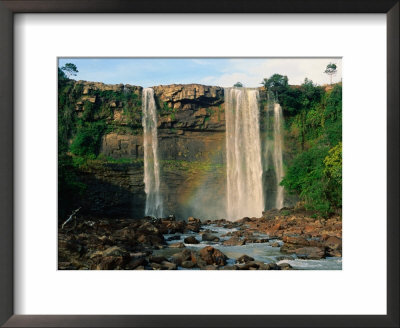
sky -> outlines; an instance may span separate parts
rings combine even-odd
[[[237,82],[241,82],[246,87],[259,87],[262,80],[276,73],[288,76],[289,84],[301,84],[307,78],[320,85],[327,84],[331,81],[328,75],[323,73],[329,63],[334,63],[338,66],[337,74],[333,76],[333,82],[339,82],[342,77],[342,62],[340,58],[59,58],[59,64],[60,68],[67,63],[73,63],[77,66],[79,73],[73,79],[100,82],[111,84],[117,84],[121,83],[149,87],[158,85],[195,83],[225,87],[230,87]]]

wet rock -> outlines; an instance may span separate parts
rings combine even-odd
[[[265,264],[264,269],[265,270],[279,270],[279,266],[276,263],[272,262],[271,263]]]
[[[217,242],[220,240],[219,237],[216,236],[210,233],[204,233],[202,236],[202,241],[206,241]]]
[[[162,263],[161,261],[162,269],[165,270],[175,270],[177,269],[177,265],[174,263],[169,262],[167,261],[163,261]]]
[[[236,236],[234,236],[229,239],[223,242],[223,245],[228,246],[241,246],[246,244],[246,242],[243,238],[243,240]]]
[[[333,236],[331,236],[326,240],[324,244],[328,247],[329,250],[341,250],[342,248],[342,241],[340,238]]]
[[[144,268],[148,263],[146,259],[143,257],[138,257],[140,258],[135,258],[131,259],[131,261],[126,265],[126,269],[136,269],[141,266],[142,266],[144,270]]]
[[[170,248],[183,248],[185,247],[184,243],[180,242],[176,243],[174,243],[169,245]]]
[[[192,257],[192,253],[190,250],[186,249],[184,249],[184,250],[180,252],[173,255],[172,254],[171,261],[174,263],[180,266],[182,266],[182,263],[186,261],[191,261]]]
[[[207,262],[202,258],[198,252],[191,251],[191,261],[196,264],[196,265],[198,268],[202,268],[206,266],[207,266]]]
[[[190,261],[184,261],[181,263],[181,267],[188,269],[191,269],[197,266],[196,265],[194,262]]]
[[[130,255],[125,249],[115,246],[110,247],[103,251],[98,251],[93,253],[90,257],[95,265],[95,269],[104,270],[123,269],[130,260]]]
[[[209,265],[216,264],[216,265],[221,266],[226,265],[227,257],[227,256],[217,249],[214,248],[210,246],[207,246],[199,251],[199,254],[202,259]]]
[[[190,237],[186,237],[184,240],[184,243],[187,244],[199,244],[199,241],[193,236],[188,236]]]
[[[192,223],[201,224],[201,220],[193,217],[189,217],[188,219],[188,223]]]
[[[241,256],[238,258],[237,258],[236,262],[239,263],[245,263],[249,262],[254,261],[254,258],[251,257],[247,255],[243,255]]]
[[[280,244],[278,242],[274,242],[270,244],[272,247],[280,247]]]
[[[152,262],[161,264],[162,262],[166,261],[166,258],[163,256],[155,256],[151,255],[149,258],[149,261]]]
[[[299,258],[304,259],[310,259],[317,260],[321,259],[325,257],[325,250],[324,248],[314,247],[304,247],[300,248],[297,248],[291,251],[292,253],[296,254]],[[281,250],[282,252],[282,247]]]
[[[162,264],[154,263],[150,263],[150,267],[154,270],[162,270],[163,268]]]
[[[186,232],[190,232],[190,231],[198,233],[199,231],[200,233],[201,224],[195,223],[190,223],[188,224],[187,224],[184,231]]]
[[[293,244],[299,245],[303,245],[307,246],[308,244],[308,242],[306,238],[302,236],[283,236],[282,240],[284,241],[282,242]]]
[[[292,270],[292,266],[288,263],[282,263],[278,264],[278,266],[280,269],[281,270]]]
[[[251,261],[244,263],[245,264],[238,266],[239,270],[269,270],[269,269],[268,265],[264,264],[263,262],[255,261]]]

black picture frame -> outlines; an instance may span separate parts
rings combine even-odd
[[[146,1],[126,0],[36,0],[0,0],[0,61],[1,65],[0,84],[0,148],[2,152],[0,159],[0,323],[7,327],[204,327],[368,327],[399,327],[399,162],[399,0],[230,0],[208,0],[196,1],[174,0],[150,0]],[[387,17],[387,315],[292,315],[286,316],[272,315],[236,316],[216,315],[212,316],[162,315],[139,316],[135,315],[102,316],[96,315],[14,315],[13,304],[13,274],[13,195],[14,155],[13,138],[13,19],[15,13],[384,13]]]

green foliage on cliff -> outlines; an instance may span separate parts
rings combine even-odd
[[[286,143],[291,149],[291,153],[296,155],[289,159],[285,176],[281,183],[289,193],[296,194],[304,201],[306,208],[318,211],[324,216],[328,215],[341,207],[342,189],[342,180],[341,176],[342,166],[341,152],[342,146],[342,89],[341,84],[336,84],[331,90],[325,91],[322,87],[314,85],[310,80],[306,79],[302,85],[296,87],[279,84],[277,96],[284,111],[286,130]]]
[[[92,155],[97,156],[103,134],[106,129],[106,125],[105,121],[89,122],[81,121],[78,127],[77,132],[70,146],[70,152],[76,155]]]

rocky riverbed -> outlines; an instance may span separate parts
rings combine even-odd
[[[300,269],[323,270],[340,270],[342,266],[342,226],[340,216],[334,216],[326,219],[313,217],[304,210],[284,209],[264,212],[261,218],[246,218],[233,222],[222,220],[206,221],[191,217],[186,220],[178,220],[172,216],[161,219],[144,218],[140,219],[95,219],[87,217],[78,217],[76,221],[70,223],[62,229],[60,224],[58,235],[58,269],[63,270],[112,270],[116,269],[127,270],[258,270],[295,270]]]

